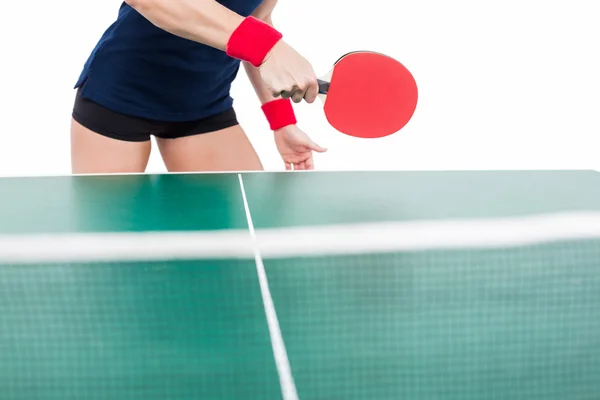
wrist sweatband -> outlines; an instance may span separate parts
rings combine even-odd
[[[226,54],[234,58],[248,62],[257,67],[261,65],[264,59],[273,46],[282,38],[282,34],[266,23],[256,18],[250,16],[245,18],[232,34],[228,41],[226,48]]]
[[[289,125],[293,125],[297,122],[291,102],[289,99],[278,99],[266,103],[262,105],[262,109],[270,126],[271,130],[277,130]]]

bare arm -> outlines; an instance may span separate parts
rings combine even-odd
[[[248,62],[243,62],[244,67],[248,77],[261,103],[262,104],[274,100],[272,93],[265,84],[260,74],[260,71]],[[263,3],[257,8],[253,14],[254,17],[261,20],[270,25],[273,26],[272,19],[272,12],[278,0],[263,0]]]
[[[245,18],[223,6],[214,0],[124,0],[134,9],[156,26],[175,35],[225,51],[228,40],[234,31]]]

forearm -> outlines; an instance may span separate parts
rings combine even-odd
[[[232,34],[245,18],[212,0],[124,0],[134,9],[156,26],[175,35],[225,51],[228,41]]]
[[[243,62],[244,67],[247,75],[261,103],[264,104],[270,101],[274,100],[272,93],[267,87],[264,82],[260,74],[260,70],[247,62]],[[269,15],[261,18],[264,22],[272,26],[273,26],[272,20],[270,14]]]
[[[255,91],[258,98],[261,103],[261,105],[266,103],[275,99],[272,94],[270,90],[268,89],[260,75],[260,71],[249,63],[243,62],[245,70],[250,81]]]

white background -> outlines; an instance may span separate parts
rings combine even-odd
[[[568,2],[532,0],[507,0],[495,2],[476,0],[422,0],[402,1],[380,0],[280,0],[273,19],[287,41],[311,61],[318,74],[326,73],[339,55],[352,50],[367,49],[383,52],[396,57],[412,71],[420,88],[420,101],[414,118],[405,129],[388,138],[368,141],[344,136],[327,126],[320,103],[296,105],[300,126],[318,143],[329,148],[329,152],[315,157],[318,170],[429,169],[600,169],[600,60],[598,46],[600,31],[596,0],[572,0]],[[89,53],[104,30],[116,17],[120,0],[33,0],[4,2],[0,27],[1,70],[0,91],[3,103],[0,109],[0,175],[69,174],[69,122],[74,93],[72,88]],[[242,69],[233,90],[238,116],[268,170],[279,170],[283,167],[255,95]],[[148,172],[165,171],[157,152],[153,151]]]

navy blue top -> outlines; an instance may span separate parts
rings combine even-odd
[[[165,121],[184,121],[198,119],[224,111],[232,106],[233,100],[230,95],[230,87],[239,70],[240,62],[230,57],[223,51],[173,35],[155,26],[125,2],[120,7],[117,20],[106,30],[89,57],[75,86],[81,90],[82,96],[115,111],[133,116]],[[224,6],[246,18],[261,4],[263,0],[217,0]]]

